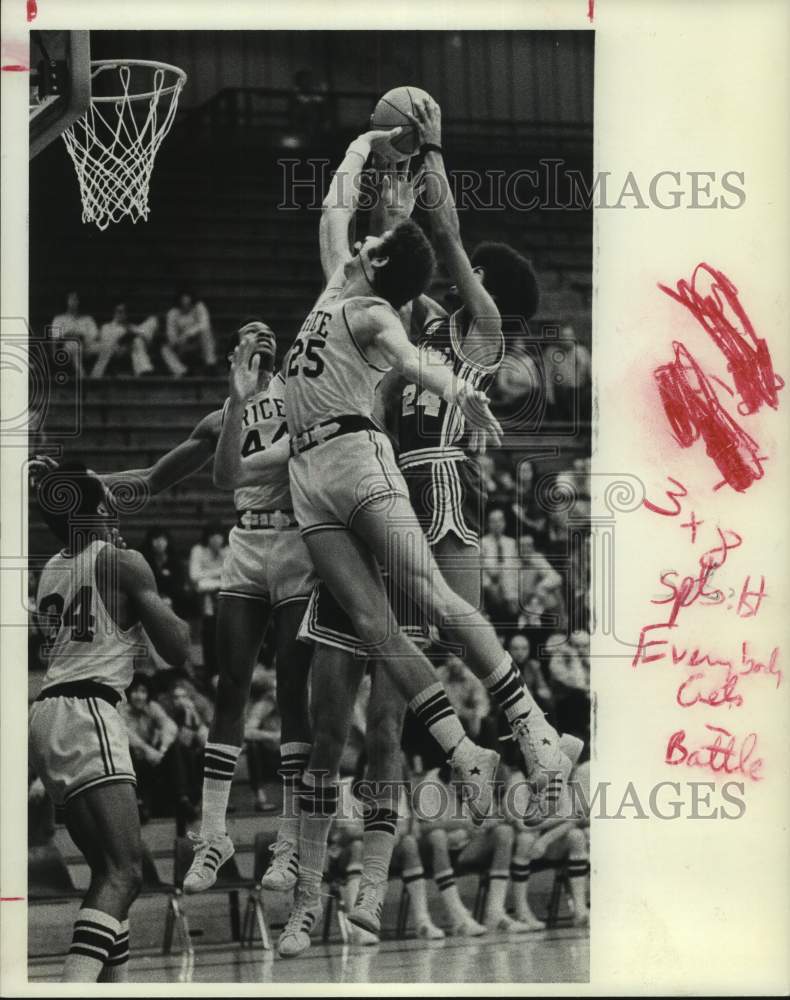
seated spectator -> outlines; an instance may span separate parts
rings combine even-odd
[[[586,691],[589,690],[589,672],[585,669],[583,661],[575,644],[563,635],[558,633],[550,637],[547,644],[550,651],[549,666],[549,672],[553,682],[566,688],[572,688]]]
[[[159,594],[176,613],[184,618],[186,612],[187,579],[181,559],[172,542],[169,532],[162,528],[152,527],[147,531],[140,550],[153,571]]]
[[[277,805],[269,802],[266,792],[266,785],[279,782],[278,772],[280,765],[279,751],[281,732],[281,723],[276,700],[276,678],[274,672],[267,670],[260,664],[254,667],[244,733],[249,779],[255,798],[255,811],[260,812],[271,812],[277,809]]]
[[[522,608],[526,607],[531,596],[537,593],[547,594],[562,586],[562,577],[557,571],[553,569],[546,557],[536,550],[534,537],[530,535],[521,535],[518,542],[518,548],[521,565],[519,571],[519,603]]]
[[[570,887],[573,925],[579,927],[587,926],[589,922],[589,910],[587,895],[590,868],[589,861],[589,819],[590,789],[589,762],[577,765],[570,777],[571,800],[574,810],[574,818],[566,821],[547,820],[536,829],[525,830],[522,836],[526,857],[523,866],[525,878],[514,884],[514,900],[517,918],[538,928],[544,926],[534,915],[527,898],[528,881],[534,862],[539,860],[556,861],[566,861]]]
[[[205,304],[188,291],[182,291],[177,296],[176,303],[166,314],[166,346],[163,350],[163,358],[173,374],[177,376],[200,373],[215,374],[217,362],[216,346],[209,313]]]
[[[590,687],[589,662],[580,653],[577,644],[563,635],[557,634],[550,638],[547,645],[550,653],[548,671],[554,696],[555,710],[554,720],[559,730],[580,737],[587,745],[589,742],[590,712]]]
[[[545,382],[549,416],[553,419],[568,422],[575,419],[588,421],[591,395],[591,357],[589,349],[577,340],[573,326],[566,324],[560,328],[559,340],[544,347]]]
[[[136,325],[129,321],[125,304],[119,303],[114,310],[112,320],[102,325],[100,330],[95,363],[90,376],[96,378],[109,374],[131,373],[137,376],[153,374],[154,368],[149,353],[148,346],[155,333],[158,323],[155,316],[148,317],[142,324]]]
[[[66,301],[66,311],[53,317],[50,329],[50,336],[53,342],[59,343],[67,353],[76,374],[84,376],[97,357],[99,346],[99,332],[95,321],[92,316],[81,312],[78,293],[73,291],[68,293]]]
[[[528,689],[544,713],[550,713],[552,708],[552,692],[543,674],[540,664],[537,660],[530,657],[530,645],[528,639],[522,634],[518,633],[513,635],[508,645],[508,651],[514,664],[521,674]]]
[[[418,815],[432,817],[432,821],[426,825],[423,841],[449,925],[449,936],[477,937],[487,932],[504,933],[525,933],[534,928],[507,915],[505,905],[511,878],[518,873],[526,843],[522,844],[522,818],[505,814],[506,798],[481,828],[472,823],[465,805],[462,810],[457,806],[454,792],[447,784],[449,769],[445,766],[437,772],[430,772],[413,790],[414,801],[419,803]],[[456,881],[458,873],[469,865],[483,869],[490,883],[482,924],[478,923],[461,900]],[[445,812],[434,819],[436,808],[430,804],[445,802]],[[445,785],[446,793],[437,797],[436,782]]]
[[[519,563],[515,539],[504,534],[506,524],[504,512],[497,507],[488,513],[488,531],[481,539],[481,559],[484,607],[495,626],[511,626],[517,618],[519,597],[518,584],[518,571]]]
[[[469,736],[476,740],[480,732],[481,723],[491,709],[490,700],[484,685],[472,672],[459,657],[449,654],[437,673],[444,686],[451,705],[455,710]]]
[[[208,737],[209,729],[213,716],[213,706],[204,696],[200,695],[189,681],[183,678],[172,681],[168,697],[162,699],[163,706],[178,727],[177,740],[184,749],[183,757],[185,765],[188,794],[191,802],[195,803],[199,801],[202,789],[203,751]]]
[[[119,709],[127,725],[130,747],[137,780],[138,805],[143,823],[156,811],[168,815],[170,805],[175,802],[177,822],[182,831],[186,822],[195,818],[196,813],[189,794],[189,762],[185,746],[179,739],[179,726],[151,696],[148,678],[137,674],[127,692],[127,701],[120,704]]]
[[[535,475],[533,463],[528,460],[522,460],[517,464],[515,496],[510,504],[510,513],[516,527],[515,532],[519,538],[525,533],[533,537],[540,549],[547,524],[546,512],[541,509],[536,502],[535,493]]]
[[[189,563],[189,578],[200,602],[201,626],[201,637],[203,653],[203,668],[205,681],[210,681],[218,671],[216,651],[216,622],[218,594],[221,586],[222,574],[227,552],[227,540],[225,531],[220,524],[210,524],[204,528],[200,542],[192,547]]]

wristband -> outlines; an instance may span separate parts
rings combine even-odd
[[[419,151],[422,156],[429,152],[435,152],[441,155],[443,152],[442,146],[434,143],[427,142],[422,144]]]

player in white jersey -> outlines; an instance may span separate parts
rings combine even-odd
[[[293,455],[289,466],[296,515],[317,571],[351,619],[369,654],[378,657],[395,685],[447,753],[456,776],[466,782],[465,795],[474,820],[481,823],[492,805],[491,786],[499,755],[471,744],[427,660],[398,626],[382,580],[380,565],[389,570],[397,585],[419,604],[426,616],[467,649],[469,661],[503,701],[525,754],[528,778],[560,790],[565,762],[554,730],[531,713],[535,704],[487,620],[448,587],[438,570],[408,498],[408,492],[388,439],[371,420],[376,389],[389,368],[459,407],[474,432],[498,441],[500,430],[484,394],[456,375],[441,356],[411,344],[396,310],[425,291],[433,273],[433,253],[421,230],[410,221],[355,246],[356,255],[349,254],[348,232],[359,192],[359,175],[371,150],[389,137],[375,132],[358,137],[350,146],[325,199],[320,229],[322,264],[329,283],[300,330],[287,363],[286,408]],[[298,954],[309,945],[309,933],[320,911],[320,886],[328,825],[337,796],[336,777],[360,672],[341,659],[344,669],[329,673],[315,657],[312,676],[314,741],[309,768],[304,772],[299,854],[300,869],[295,905],[279,943],[280,954]]]
[[[281,765],[284,793],[283,817],[266,886],[275,890],[290,887],[295,879],[294,846],[298,830],[298,803],[294,791],[311,745],[306,691],[312,649],[295,638],[314,579],[310,558],[294,520],[287,467],[288,443],[285,420],[282,375],[274,373],[275,339],[270,327],[257,319],[241,325],[236,340],[253,346],[260,368],[254,385],[243,399],[232,393],[225,406],[203,417],[190,436],[148,468],[105,475],[107,486],[137,489],[143,496],[162,491],[202,468],[221,449],[224,457],[215,464],[214,477],[217,487],[233,490],[238,522],[230,532],[229,551],[218,601],[217,640],[219,671],[215,715],[205,750],[202,814],[194,861],[183,883],[187,892],[202,891],[215,883],[218,869],[233,853],[233,845],[226,831],[226,811],[236,762],[243,745],[243,724],[254,663],[269,623],[273,624],[276,650],[278,706],[282,720]]]
[[[69,462],[47,472],[38,483],[37,501],[43,517],[65,547],[47,562],[39,582],[37,606],[40,626],[48,635],[46,648],[47,669],[42,689],[31,708],[29,720],[29,759],[55,804],[64,808],[66,827],[90,868],[91,881],[74,925],[72,942],[63,973],[64,982],[125,981],[128,967],[128,911],[140,889],[142,848],[133,769],[126,727],[116,708],[132,678],[135,657],[145,652],[145,635],[164,659],[177,666],[186,662],[189,645],[189,627],[172,613],[158,595],[152,571],[140,553],[124,549],[112,528],[103,485],[78,462]]]

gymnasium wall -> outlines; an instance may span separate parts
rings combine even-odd
[[[592,124],[593,33],[576,31],[513,32],[499,31],[442,31],[375,32],[332,31],[246,32],[231,31],[115,32],[91,32],[92,58],[124,56],[165,61],[181,66],[190,78],[181,100],[184,108],[200,106],[224,88],[291,88],[295,72],[309,68],[315,84],[324,84],[331,90],[364,91],[379,94],[396,85],[413,84],[425,88],[437,99],[448,117],[561,123]]]

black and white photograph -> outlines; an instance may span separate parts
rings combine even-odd
[[[29,845],[31,979],[82,982],[239,980],[312,981],[578,982],[589,978],[589,676],[588,539],[591,389],[592,207],[569,201],[591,185],[594,32],[502,31],[35,31],[31,32],[30,325],[44,378],[41,425],[31,432]]]
[[[0,995],[5,996],[691,996],[787,995],[790,916],[788,681],[790,602],[788,370],[790,7],[781,0],[502,0],[497,4],[301,0],[289,5],[207,0],[5,0],[0,11],[0,662]]]

